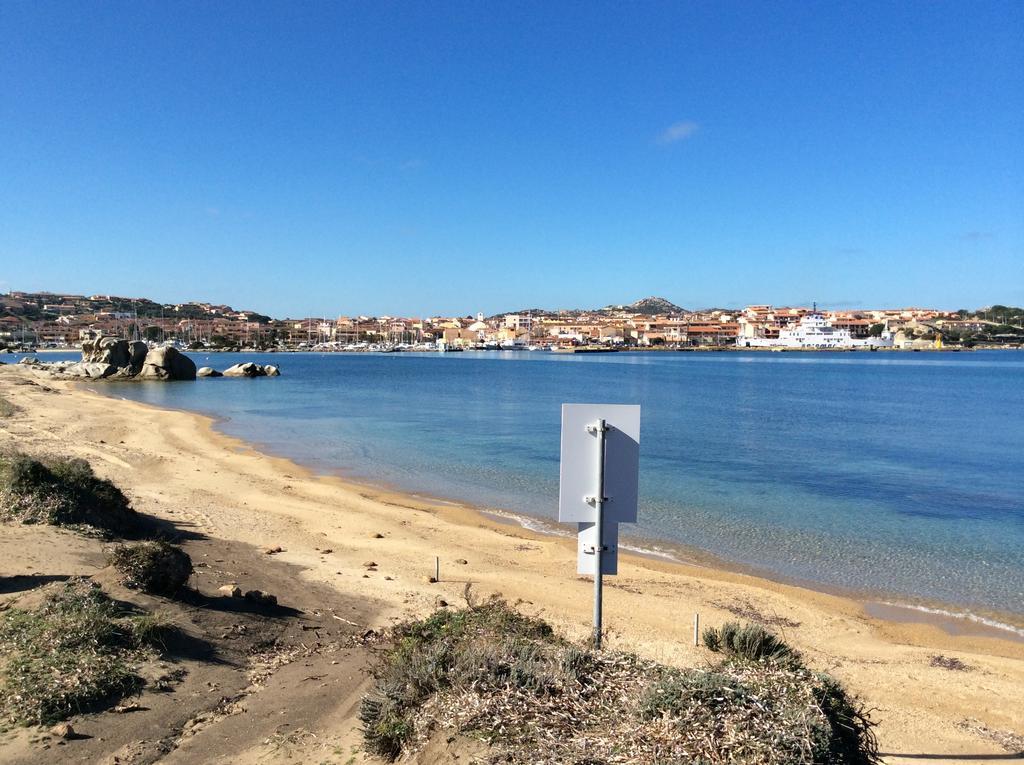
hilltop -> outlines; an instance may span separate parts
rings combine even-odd
[[[650,315],[681,314],[690,312],[683,308],[662,297],[652,296],[635,301],[627,305],[608,305],[601,311],[623,311],[637,314]]]

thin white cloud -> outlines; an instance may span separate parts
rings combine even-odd
[[[681,121],[670,126],[658,135],[657,142],[662,145],[666,145],[690,138],[699,130],[699,126],[696,122],[690,121]]]
[[[963,233],[960,237],[961,240],[976,243],[993,238],[993,233],[989,231],[985,231],[972,230]]]

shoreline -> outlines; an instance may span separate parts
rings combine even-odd
[[[897,593],[833,585],[792,577],[724,558],[706,550],[666,540],[645,539],[623,534],[622,557],[657,562],[687,570],[701,570],[714,574],[735,575],[772,585],[788,587],[851,601],[879,620],[896,624],[922,623],[939,628],[949,636],[970,635],[1024,643],[1024,614],[990,609],[974,609],[970,606]],[[158,411],[179,413],[203,420],[213,436],[225,439],[225,447],[251,451],[288,465],[312,479],[333,481],[352,491],[405,499],[411,504],[419,503],[455,509],[470,516],[527,531],[547,539],[571,542],[574,537],[568,530],[563,533],[557,521],[501,508],[486,507],[455,498],[439,496],[344,474],[341,469],[323,471],[304,464],[293,457],[275,452],[269,445],[254,443],[242,437],[229,434],[217,427],[228,419],[183,408],[163,407],[118,396],[91,386],[88,381],[69,381],[98,396],[109,398]],[[649,549],[641,546],[643,540],[660,547]]]
[[[301,570],[301,578],[380,602],[380,625],[430,612],[443,599],[457,604],[468,584],[477,600],[498,593],[524,611],[552,622],[574,640],[584,640],[589,632],[591,581],[575,575],[575,546],[571,539],[549,536],[487,516],[485,510],[319,474],[295,462],[261,452],[250,443],[218,431],[214,418],[120,399],[22,369],[0,368],[0,392],[22,410],[16,417],[0,422],[1,445],[42,453],[58,452],[90,459],[98,473],[122,485],[138,509],[214,538],[284,548],[278,557]],[[692,617],[698,611],[704,626],[731,620],[764,620],[803,653],[812,667],[833,673],[876,710],[883,750],[907,755],[942,751],[949,761],[979,753],[1003,751],[959,724],[971,717],[996,730],[1024,731],[1024,709],[1006,702],[1024,690],[1024,645],[999,634],[950,634],[933,621],[891,621],[871,614],[863,602],[742,573],[626,553],[620,562],[620,575],[606,579],[607,645],[680,667],[707,662],[705,649],[692,646]],[[955,674],[932,663],[937,654],[958,656],[972,670]],[[441,582],[428,584],[435,554],[442,557]],[[33,381],[33,385],[11,384],[16,377]],[[886,762],[916,762],[893,755]],[[379,570],[368,573],[365,563],[373,561]]]
[[[1024,643],[1024,616],[1014,612],[977,608],[967,605],[866,588],[844,587],[788,576],[718,556],[709,551],[669,541],[636,537],[623,532],[619,547],[622,555],[694,568],[738,574],[754,579],[841,598],[857,602],[870,614],[881,620],[899,623],[924,622],[938,627],[951,635],[973,634]],[[524,528],[539,534],[555,538],[573,538],[572,531],[559,529],[557,522],[500,509],[465,507],[512,526]],[[433,501],[449,504],[461,504],[457,501],[428,497]]]
[[[637,536],[624,531],[620,547],[623,555],[716,572],[724,572],[853,601],[876,618],[894,623],[928,623],[951,635],[974,635],[1024,643],[1024,614],[866,587],[847,587],[791,576],[762,567],[726,558],[704,549],[668,540]],[[232,435],[219,428],[229,419],[184,408],[158,406],[117,395],[117,387],[121,382],[100,384],[84,380],[69,382],[99,396],[150,408],[198,417],[208,421],[211,432],[272,458],[284,461],[316,478],[336,480],[351,489],[361,492],[375,492],[440,506],[456,507],[465,512],[554,539],[570,540],[575,537],[569,528],[564,529],[553,519],[497,507],[485,506],[455,497],[446,497],[345,473],[344,468],[319,469],[291,456],[275,451],[269,444],[252,442],[241,436]]]

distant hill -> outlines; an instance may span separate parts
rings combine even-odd
[[[543,316],[557,313],[557,311],[535,307],[533,308],[526,308],[514,311],[505,311],[491,316],[485,317],[488,321],[493,320],[500,319],[507,315],[538,316]]]
[[[664,314],[672,314],[687,313],[687,310],[661,297],[653,296],[641,299],[629,305],[611,305],[602,310],[608,311],[618,310],[647,315]]]

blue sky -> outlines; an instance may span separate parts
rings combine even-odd
[[[971,307],[1024,301],[1024,2],[932,2],[414,3],[7,2],[0,4],[0,288],[146,295],[160,300],[209,299],[280,315],[359,313],[426,314],[605,305],[657,294],[689,307],[746,303]]]

